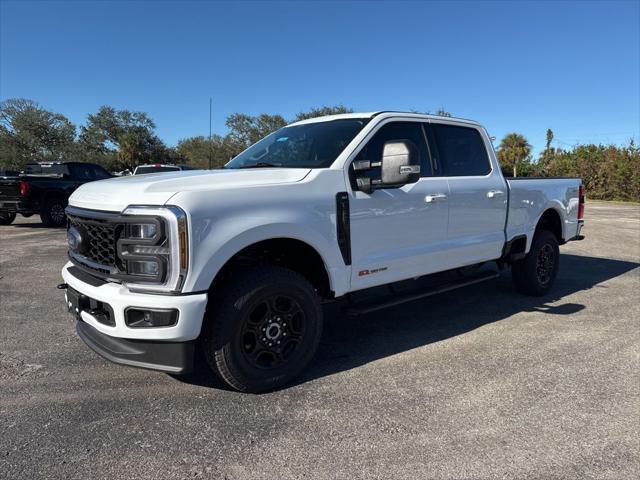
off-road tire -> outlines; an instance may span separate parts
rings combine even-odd
[[[275,266],[261,266],[238,272],[218,293],[211,296],[201,339],[205,356],[212,370],[231,387],[239,391],[257,393],[276,389],[286,384],[299,375],[314,356],[322,333],[322,310],[319,297],[310,283],[301,275],[293,271]],[[274,363],[265,366],[258,362]],[[267,338],[269,332],[273,333]]]
[[[518,291],[523,294],[533,296],[542,296],[548,293],[555,281],[559,268],[560,262],[559,247],[558,242],[554,234],[547,230],[538,230],[533,239],[531,249],[525,258],[515,262],[512,265],[512,278],[515,286]]]

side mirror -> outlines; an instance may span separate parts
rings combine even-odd
[[[389,141],[384,144],[381,165],[381,180],[383,185],[387,186],[402,185],[417,182],[420,177],[419,152],[416,146],[411,142],[407,140],[402,140],[398,141]]]
[[[362,160],[354,161],[352,165],[355,172],[366,171],[376,168],[380,168],[380,178],[371,178],[371,175],[363,176],[356,176],[357,189],[368,194],[372,193],[375,188],[396,187],[406,184],[417,182],[420,177],[420,168],[419,153],[417,147],[411,142],[407,140],[401,140],[399,141],[389,141],[384,144],[381,161],[375,162],[367,160]]]

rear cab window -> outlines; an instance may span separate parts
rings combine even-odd
[[[157,166],[154,165],[150,166],[141,166],[136,169],[135,173],[136,175],[141,174],[157,173],[173,171],[179,171],[181,168],[174,166]]]
[[[94,180],[93,172],[89,165],[75,164],[70,165],[71,172],[74,178],[80,180],[85,180],[87,181]]]
[[[104,179],[111,178],[111,174],[101,167],[96,165],[90,165],[93,177],[96,180],[100,180]]]
[[[437,160],[444,176],[485,176],[491,172],[491,165],[484,142],[480,133],[476,128],[453,125],[431,123],[430,128],[432,141],[437,152]]]
[[[52,163],[54,164],[39,164],[35,163],[33,164],[27,164],[25,167],[25,174],[42,175],[64,175],[69,173],[67,164]]]

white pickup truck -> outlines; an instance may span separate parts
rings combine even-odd
[[[195,348],[202,348],[212,370],[233,388],[251,393],[278,388],[300,373],[312,358],[322,334],[323,303],[347,297],[350,314],[363,313],[496,277],[497,273],[474,267],[494,261],[500,269],[510,265],[516,290],[526,294],[545,295],[551,288],[559,268],[559,244],[582,238],[584,194],[580,179],[504,179],[487,132],[480,124],[468,120],[395,112],[376,112],[329,116],[294,123],[264,138],[230,161],[223,169],[142,175],[87,183],[74,192],[67,207],[69,259],[62,272],[67,306],[77,319],[77,333],[91,349],[114,362],[180,374],[192,369]],[[436,280],[426,289],[383,295],[380,287],[423,276]],[[445,275],[437,272],[456,272],[452,281]]]

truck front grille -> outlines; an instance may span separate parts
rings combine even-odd
[[[99,225],[91,223],[86,223],[75,221],[71,221],[72,225],[81,226],[89,235],[90,246],[89,250],[85,253],[86,257],[99,264],[107,266],[115,266],[116,258],[115,246],[116,242],[115,233],[116,225]]]
[[[66,212],[69,221],[68,228],[74,227],[79,232],[82,244],[75,246],[69,245],[69,255],[72,261],[77,265],[100,276],[107,276],[118,273],[119,269],[116,248],[118,238],[123,226],[118,220],[118,213],[96,212],[69,207]]]

